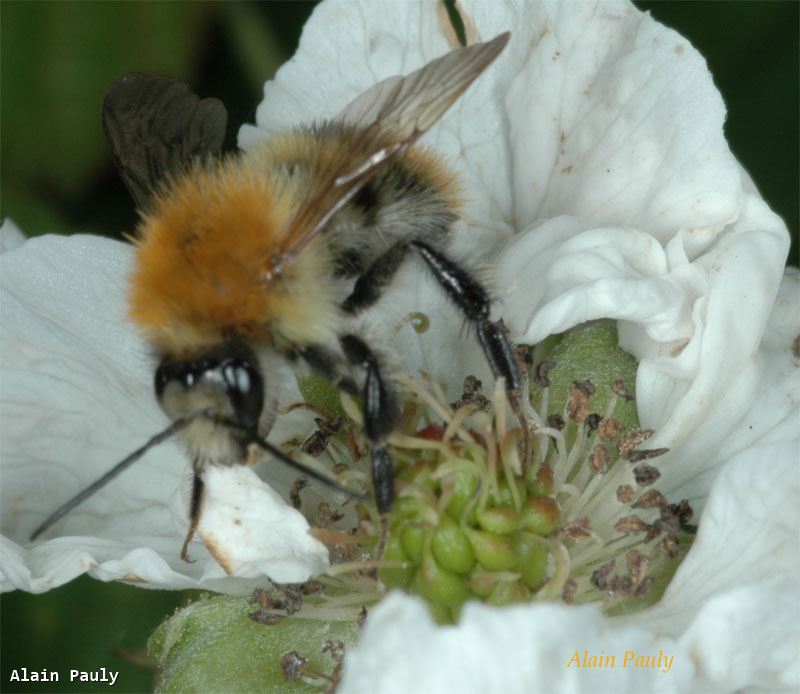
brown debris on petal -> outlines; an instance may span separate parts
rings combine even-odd
[[[524,381],[528,382],[530,368],[533,364],[533,357],[530,345],[518,344],[513,348],[514,353],[514,357]]]
[[[469,375],[464,379],[461,399],[450,404],[451,409],[455,411],[466,405],[470,405],[474,407],[479,411],[488,412],[491,408],[491,403],[482,393],[482,382],[473,375]]]
[[[576,382],[571,385],[569,389],[569,400],[567,406],[567,411],[570,418],[578,423],[584,422],[590,414],[589,407],[589,399],[585,387]]]
[[[650,526],[644,521],[636,515],[631,515],[621,518],[613,527],[618,531],[626,534],[642,532],[646,531]]]
[[[279,623],[284,620],[287,616],[278,613],[270,612],[263,608],[258,610],[247,615],[250,619],[257,623],[265,625],[274,625]]]
[[[541,388],[546,388],[550,386],[549,373],[550,369],[555,365],[551,360],[545,360],[538,363],[534,370],[534,383]]]
[[[358,616],[357,621],[357,628],[362,629],[367,619],[368,613],[366,606],[362,606],[362,608]]]
[[[258,612],[266,613],[270,611],[279,610],[285,612],[284,616],[291,615],[297,612],[302,608],[303,603],[302,590],[304,586],[276,586],[274,590],[256,589],[248,600],[252,604],[258,604],[261,608]],[[260,623],[269,623],[260,621],[265,615],[256,618],[254,613],[249,616]],[[282,615],[274,615],[277,617]]]
[[[648,593],[652,585],[653,581],[652,577],[647,576],[642,579],[642,581],[636,585],[633,595],[635,597],[642,597]]]
[[[296,651],[292,651],[285,654],[281,660],[281,670],[285,679],[290,682],[296,681],[302,677],[305,671],[307,664],[307,659],[302,656]]]
[[[649,486],[655,483],[660,477],[661,473],[655,467],[645,464],[640,464],[633,469],[634,477],[639,486]]]
[[[627,459],[631,462],[637,462],[658,457],[666,454],[669,450],[669,448],[659,448],[657,449],[639,449],[631,451],[628,455]]]
[[[330,639],[326,640],[321,649],[321,653],[327,653],[335,662],[340,663],[343,661],[345,650],[344,642],[340,640]]]
[[[326,527],[343,519],[344,517],[344,513],[337,511],[333,511],[327,502],[320,502],[318,509],[318,521],[321,527]]]
[[[663,532],[669,536],[676,537],[680,529],[680,523],[679,518],[675,515],[670,507],[668,506],[660,508],[660,518],[653,524]]]
[[[627,484],[618,486],[616,494],[617,498],[621,503],[626,503],[630,501],[633,496],[634,492],[633,488]]]
[[[598,435],[602,440],[609,441],[616,437],[623,429],[623,425],[618,420],[611,418],[606,418],[601,421],[598,427]]]
[[[667,500],[658,490],[649,490],[641,495],[638,499],[632,506],[632,508],[642,508],[646,509],[655,508],[660,508],[667,505]]]
[[[609,590],[612,594],[627,596],[633,594],[634,584],[633,579],[629,576],[618,576],[618,575],[611,578],[608,585]]]
[[[662,540],[658,545],[658,547],[664,556],[672,559],[678,555],[678,543],[676,538],[668,536],[662,539]]]
[[[616,379],[612,385],[612,390],[617,396],[621,397],[627,401],[633,401],[635,397],[631,389],[628,388],[621,379]]]
[[[568,538],[578,542],[588,541],[591,537],[590,526],[590,522],[588,517],[583,517],[576,520],[571,524],[561,529],[556,533],[556,537],[560,539]]]
[[[606,590],[608,586],[608,577],[614,568],[615,562],[613,559],[592,572],[590,579],[590,584],[600,590]]]
[[[640,445],[655,433],[653,429],[636,429],[622,436],[619,443],[619,451],[620,457],[627,460],[632,452]]]
[[[593,413],[588,416],[586,420],[586,424],[589,430],[592,431],[596,430],[600,424],[602,420],[602,415],[595,413]]]
[[[681,525],[687,525],[693,517],[693,510],[687,500],[683,500],[676,504],[670,505],[670,509],[678,518]]]
[[[793,356],[796,360],[800,360],[800,335],[797,335],[792,342],[791,347],[791,351]]]
[[[596,473],[601,474],[607,470],[609,461],[609,456],[607,448],[601,444],[597,444],[594,448],[592,452],[588,457],[588,464],[591,470]]]
[[[626,562],[628,570],[636,585],[640,584],[646,575],[649,565],[649,559],[638,550],[632,549],[626,553]]]
[[[558,431],[562,431],[566,424],[562,416],[558,414],[550,414],[547,419],[547,425],[552,428]]]
[[[308,484],[308,479],[304,477],[297,477],[290,488],[290,499],[294,508],[299,510],[302,506],[302,501],[300,497],[300,493]]]
[[[300,585],[299,588],[303,595],[311,595],[318,594],[324,591],[324,585],[318,581],[310,580]]]
[[[307,439],[301,446],[302,451],[314,457],[319,457],[325,450],[331,436],[342,429],[342,419],[337,417],[329,422],[318,416],[315,421],[319,429]]]
[[[657,519],[648,529],[643,541],[646,545],[662,534],[660,525]]]

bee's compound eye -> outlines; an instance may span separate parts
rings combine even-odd
[[[165,390],[169,383],[177,380],[179,368],[179,365],[173,362],[164,361],[158,367],[155,374],[155,390],[157,398],[160,400],[163,395]]]
[[[254,429],[257,425],[263,408],[264,396],[264,389],[263,380],[258,370],[247,361],[240,359],[230,359],[223,362],[220,369],[230,401],[239,423],[246,429]]]
[[[187,390],[193,387],[198,380],[199,375],[203,370],[209,368],[202,365],[198,365],[169,361],[163,361],[156,370],[155,379],[155,391],[159,400],[170,383],[177,383]]]

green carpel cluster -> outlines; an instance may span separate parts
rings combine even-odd
[[[471,460],[452,459],[439,450],[434,459],[403,467],[399,472],[400,495],[390,519],[380,577],[386,588],[400,588],[426,598],[436,619],[445,623],[457,619],[460,608],[467,600],[480,600],[496,605],[529,601],[547,580],[548,550],[544,538],[556,529],[560,516],[558,506],[549,493],[552,489],[552,471],[546,465],[523,476],[491,469],[488,456],[483,460],[473,452]]]

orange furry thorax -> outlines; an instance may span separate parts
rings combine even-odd
[[[198,165],[163,189],[142,220],[137,233],[136,264],[130,280],[130,317],[159,348],[174,354],[201,349],[233,335],[271,341],[274,333],[291,333],[293,319],[319,319],[313,306],[303,309],[297,302],[325,303],[325,288],[313,280],[324,276],[325,250],[305,254],[279,278],[268,281],[264,274],[283,237],[296,205],[297,185],[232,159],[212,164]]]

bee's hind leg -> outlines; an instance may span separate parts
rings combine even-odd
[[[414,250],[426,264],[441,287],[468,320],[475,325],[481,346],[495,378],[504,378],[507,398],[521,427],[523,440],[523,468],[527,468],[530,455],[530,435],[522,401],[523,377],[510,339],[502,323],[490,321],[491,300],[486,290],[471,274],[441,251],[419,240],[404,240],[391,247],[376,259],[358,279],[351,294],[341,306],[347,313],[356,314],[374,304],[390,284],[407,255],[410,248]]]
[[[489,318],[491,307],[491,299],[483,286],[464,269],[440,251],[420,241],[412,241],[410,245],[419,255],[429,268],[440,285],[468,320],[476,326],[479,341],[495,378],[504,378],[507,398],[522,430],[523,442],[523,469],[527,468],[530,452],[530,437],[522,401],[523,379],[511,340],[501,322],[492,322]]]

